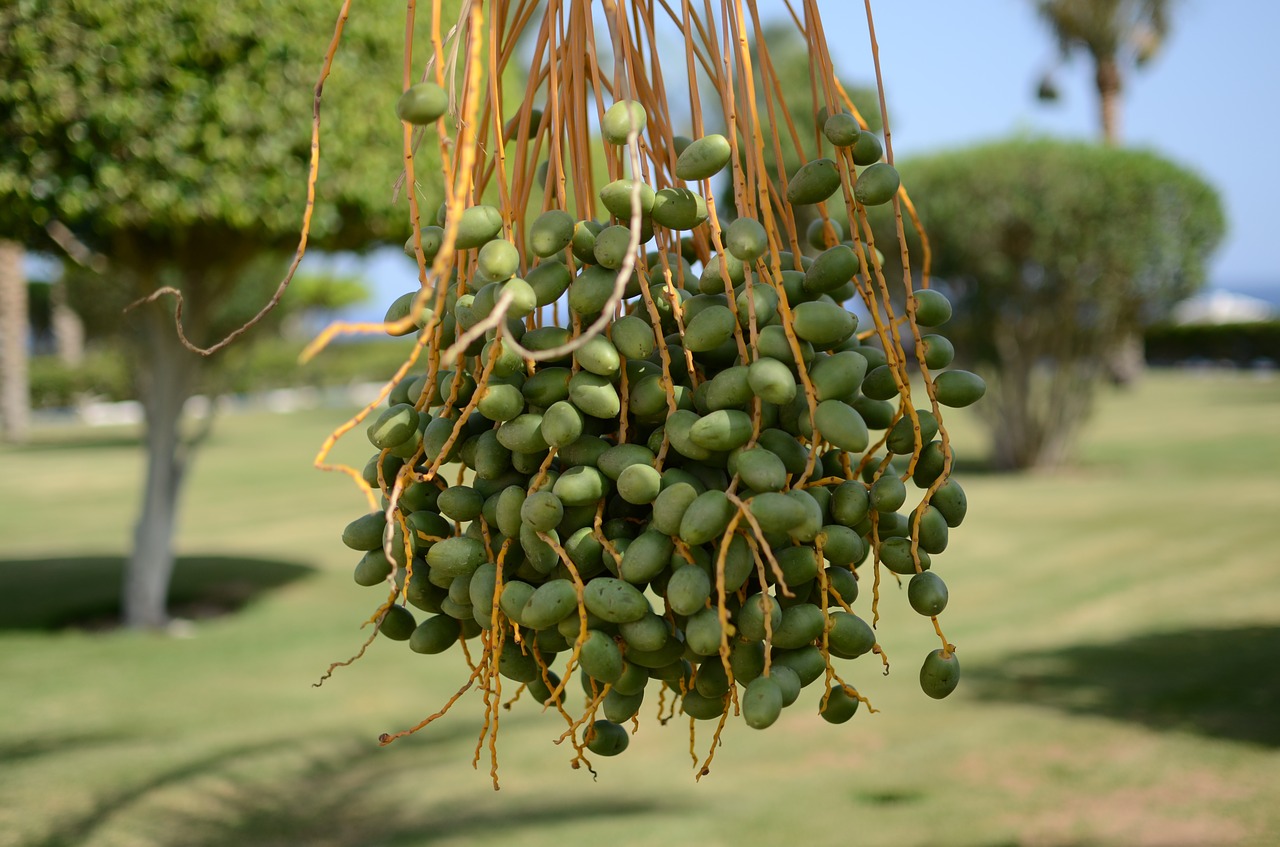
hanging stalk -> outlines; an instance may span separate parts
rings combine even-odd
[[[882,573],[908,577],[909,605],[929,620],[944,645],[925,658],[919,682],[929,696],[946,697],[959,679],[955,655],[939,624],[947,588],[930,568],[966,509],[941,408],[978,400],[982,384],[927,347],[921,329],[945,321],[951,306],[928,286],[928,243],[921,234],[924,275],[916,284],[902,210],[918,230],[918,217],[897,176],[883,93],[884,140],[872,135],[837,78],[816,0],[786,5],[814,68],[807,97],[785,89],[755,0],[464,1],[455,23],[432,0],[429,59],[415,72],[412,0],[407,7],[401,107],[408,251],[418,264],[420,288],[397,301],[379,328],[396,335],[418,333],[412,355],[378,396],[325,441],[316,466],[344,471],[362,486],[372,512],[346,528],[344,542],[365,553],[355,580],[394,589],[369,623],[418,652],[437,653],[459,644],[474,672],[445,709],[476,687],[486,710],[473,765],[487,745],[494,787],[504,676],[563,718],[575,768],[626,749],[646,683],[657,689],[662,723],[680,709],[690,716],[691,752],[697,720],[716,720],[713,743],[696,774],[706,775],[730,712],[757,729],[770,725],[805,685],[823,679],[816,708],[829,722],[844,722],[866,701],[835,663],[871,652],[889,663],[876,631]],[[872,236],[869,207],[891,208],[901,244],[902,286],[891,285]],[[377,453],[365,470],[325,464],[335,441],[365,420]],[[414,150],[434,132],[443,174],[415,174]],[[417,207],[416,184],[442,178],[446,201],[437,215]],[[527,67],[519,103],[503,102],[503,82]],[[338,325],[324,332],[306,353],[315,356],[336,336],[370,327]],[[872,573],[869,624],[859,616],[858,580]],[[879,51],[868,1],[869,55],[880,91]],[[587,693],[581,711],[569,703],[577,670]],[[786,174],[784,152],[818,153]],[[800,231],[806,205],[817,208],[817,230]],[[383,743],[427,727],[442,711]],[[860,333],[852,302],[871,318]]]

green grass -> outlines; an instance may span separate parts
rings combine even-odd
[[[226,418],[198,458],[184,499],[178,547],[191,562],[190,597],[231,596],[239,612],[195,622],[192,638],[37,627],[101,599],[126,548],[141,471],[132,432],[75,430],[39,434],[36,444],[0,456],[0,845],[444,845],[857,844],[863,847],[1042,845],[1272,845],[1280,842],[1280,662],[1280,570],[1271,540],[1280,500],[1280,381],[1153,374],[1135,393],[1106,396],[1074,468],[1054,474],[964,476],[971,513],[935,566],[952,590],[943,624],[965,667],[961,689],[943,703],[922,696],[914,679],[921,657],[937,640],[890,581],[882,590],[880,635],[893,667],[887,678],[865,658],[847,674],[881,711],[832,727],[815,717],[812,691],[767,732],[730,725],[709,776],[695,784],[684,724],[657,725],[649,702],[641,730],[624,756],[598,762],[599,778],[568,768],[558,718],[520,706],[502,715],[502,792],[471,766],[481,704],[472,696],[423,733],[378,749],[377,735],[410,725],[438,708],[466,676],[459,657],[418,657],[399,644],[380,643],[317,690],[311,686],[330,662],[352,654],[377,593],[350,582],[354,558],[337,541],[341,527],[364,507],[346,480],[310,470],[310,459],[338,413]],[[958,415],[952,433],[969,456],[982,453],[981,432]],[[359,462],[366,452],[354,441],[341,455]]]

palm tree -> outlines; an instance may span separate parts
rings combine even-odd
[[[1094,63],[1096,88],[1099,96],[1100,120],[1104,141],[1111,146],[1119,143],[1119,103],[1123,85],[1123,68],[1128,62],[1140,68],[1155,56],[1168,32],[1168,16],[1173,0],[1035,0],[1038,10],[1058,41],[1063,60],[1080,50],[1087,52]],[[1043,98],[1046,84],[1042,81],[1041,89]]]
[[[1119,109],[1125,66],[1142,67],[1157,54],[1169,30],[1168,16],[1174,0],[1035,0],[1038,11],[1057,39],[1062,60],[1069,60],[1074,53],[1083,50],[1092,58],[1099,101],[1100,121],[1104,143],[1112,147],[1119,144]],[[1137,316],[1131,316],[1134,328],[1107,356],[1107,368],[1114,383],[1129,386],[1139,378],[1145,368],[1143,346]],[[1040,83],[1039,97],[1046,100],[1056,99],[1056,87],[1047,75]]]

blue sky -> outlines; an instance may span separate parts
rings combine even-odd
[[[1227,239],[1210,261],[1210,286],[1264,295],[1280,304],[1280,251],[1275,250],[1276,210],[1280,195],[1280,108],[1265,105],[1280,87],[1280,65],[1274,42],[1280,27],[1280,3],[1257,0],[1175,0],[1172,32],[1161,54],[1144,70],[1128,74],[1121,116],[1121,138],[1128,146],[1147,147],[1202,174],[1221,194],[1228,218]],[[1057,62],[1056,46],[1034,12],[1034,0],[879,0],[873,3],[895,151],[898,156],[955,147],[1019,133],[1088,138],[1099,136],[1096,96],[1092,88],[1092,67],[1082,55],[1055,74],[1062,97],[1054,104],[1042,104],[1032,95],[1039,76]],[[841,77],[858,82],[874,81],[863,3],[856,0],[820,0],[824,24]],[[386,303],[417,283],[413,267],[396,249],[386,249],[359,261],[351,257],[309,257],[309,264],[364,274],[375,292],[374,300],[358,310],[360,318],[379,318]],[[763,15],[785,16],[781,0],[759,0]]]
[[[1280,192],[1280,108],[1265,103],[1280,87],[1280,65],[1274,40],[1280,31],[1280,3],[1254,0],[1176,0],[1171,33],[1161,54],[1147,67],[1128,76],[1121,117],[1121,137],[1125,145],[1150,148],[1200,173],[1220,191],[1228,217],[1228,237],[1212,260],[1210,278],[1218,287],[1280,287],[1280,253],[1275,248],[1276,210]],[[1062,96],[1056,104],[1040,104],[1033,96],[1037,77],[1057,61],[1057,49],[1034,11],[1033,0],[881,0],[873,5],[896,154],[911,154],[1024,132],[1091,139],[1100,135],[1091,66],[1082,54],[1055,74]],[[862,2],[829,0],[820,6],[829,40],[844,32],[837,60],[844,76],[854,79],[874,78]]]
[[[1280,87],[1280,65],[1273,40],[1280,29],[1280,3],[1237,0],[1180,0],[1173,16],[1173,30],[1157,60],[1128,76],[1121,117],[1121,138],[1127,146],[1148,147],[1200,173],[1220,191],[1228,217],[1228,237],[1211,261],[1211,286],[1263,294],[1280,301],[1280,251],[1275,250],[1276,210],[1280,195],[1280,158],[1274,153],[1280,133],[1280,109],[1265,103]],[[1062,97],[1055,104],[1042,104],[1033,95],[1038,76],[1057,63],[1057,48],[1035,13],[1033,0],[881,0],[873,4],[896,155],[908,155],[1024,133],[1089,139],[1100,135],[1091,66],[1082,54],[1055,74]],[[858,82],[874,80],[863,4],[854,0],[826,0],[819,5],[841,77]],[[413,270],[395,249],[377,253],[363,266],[377,296],[361,313],[372,318],[392,297],[416,284]],[[760,0],[763,14],[785,14],[780,0]]]

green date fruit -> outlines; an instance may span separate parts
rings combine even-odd
[[[433,615],[415,628],[409,638],[409,647],[412,651],[423,654],[438,654],[446,651],[458,640],[461,632],[461,625],[457,620],[446,615]]]
[[[729,162],[731,155],[730,143],[723,135],[711,134],[690,143],[678,156],[674,172],[678,178],[684,180],[698,180],[707,179],[719,173]]]
[[[751,681],[746,687],[741,699],[743,717],[747,725],[755,729],[763,729],[773,724],[781,713],[784,698],[781,686],[772,677],[762,676]]]
[[[823,125],[823,133],[831,143],[838,147],[851,147],[856,143],[862,131],[857,121],[852,115],[845,113],[837,113],[829,116]]]
[[[387,610],[379,626],[379,633],[383,636],[395,641],[406,641],[410,639],[417,626],[414,616],[407,608],[397,605],[392,605]]]
[[[793,205],[810,205],[822,202],[832,196],[840,187],[840,173],[835,161],[827,158],[820,158],[802,165],[791,177],[787,185],[786,200]]]
[[[868,206],[879,205],[889,202],[897,193],[900,186],[900,176],[893,166],[882,162],[869,165],[858,177],[854,189],[854,195],[858,202]]]
[[[652,206],[651,214],[654,222],[674,230],[692,230],[706,220],[709,214],[706,201],[699,193],[683,188],[669,188],[657,190]]]
[[[929,327],[935,327],[947,322],[952,317],[952,306],[948,298],[937,289],[922,289],[915,292],[913,296],[916,321],[920,326]]]
[[[554,209],[543,212],[529,225],[528,244],[536,256],[546,258],[562,252],[572,241],[575,222],[571,214],[562,210]]]
[[[930,652],[922,665],[920,673],[920,685],[925,694],[935,699],[942,699],[952,693],[958,685],[960,673],[959,663],[954,653],[939,648]]]
[[[946,607],[948,600],[948,590],[943,580],[931,571],[927,571],[913,575],[908,585],[908,598],[910,606],[918,613],[925,616],[935,616],[941,613]]]
[[[963,370],[947,370],[934,377],[934,385],[939,404],[954,407],[965,407],[978,401],[985,393],[986,387],[985,382],[979,375]]]
[[[419,82],[406,89],[397,102],[396,111],[400,120],[416,125],[428,125],[437,121],[448,109],[448,94],[442,87],[433,82]]]
[[[845,723],[853,717],[859,706],[860,701],[849,693],[843,686],[833,686],[825,701],[820,703],[820,716],[829,723],[838,724]]]
[[[588,611],[606,621],[621,624],[639,620],[652,613],[650,606],[643,593],[634,586],[624,580],[608,577],[598,577],[587,583],[584,593],[584,601]]]
[[[734,220],[724,231],[724,243],[727,250],[742,262],[751,263],[763,256],[768,248],[768,236],[764,227],[757,221],[751,218],[741,217]]]
[[[642,104],[635,101],[626,100],[616,102],[606,111],[601,124],[601,133],[605,140],[614,145],[626,144],[629,132],[643,133],[647,124],[647,112]]]

